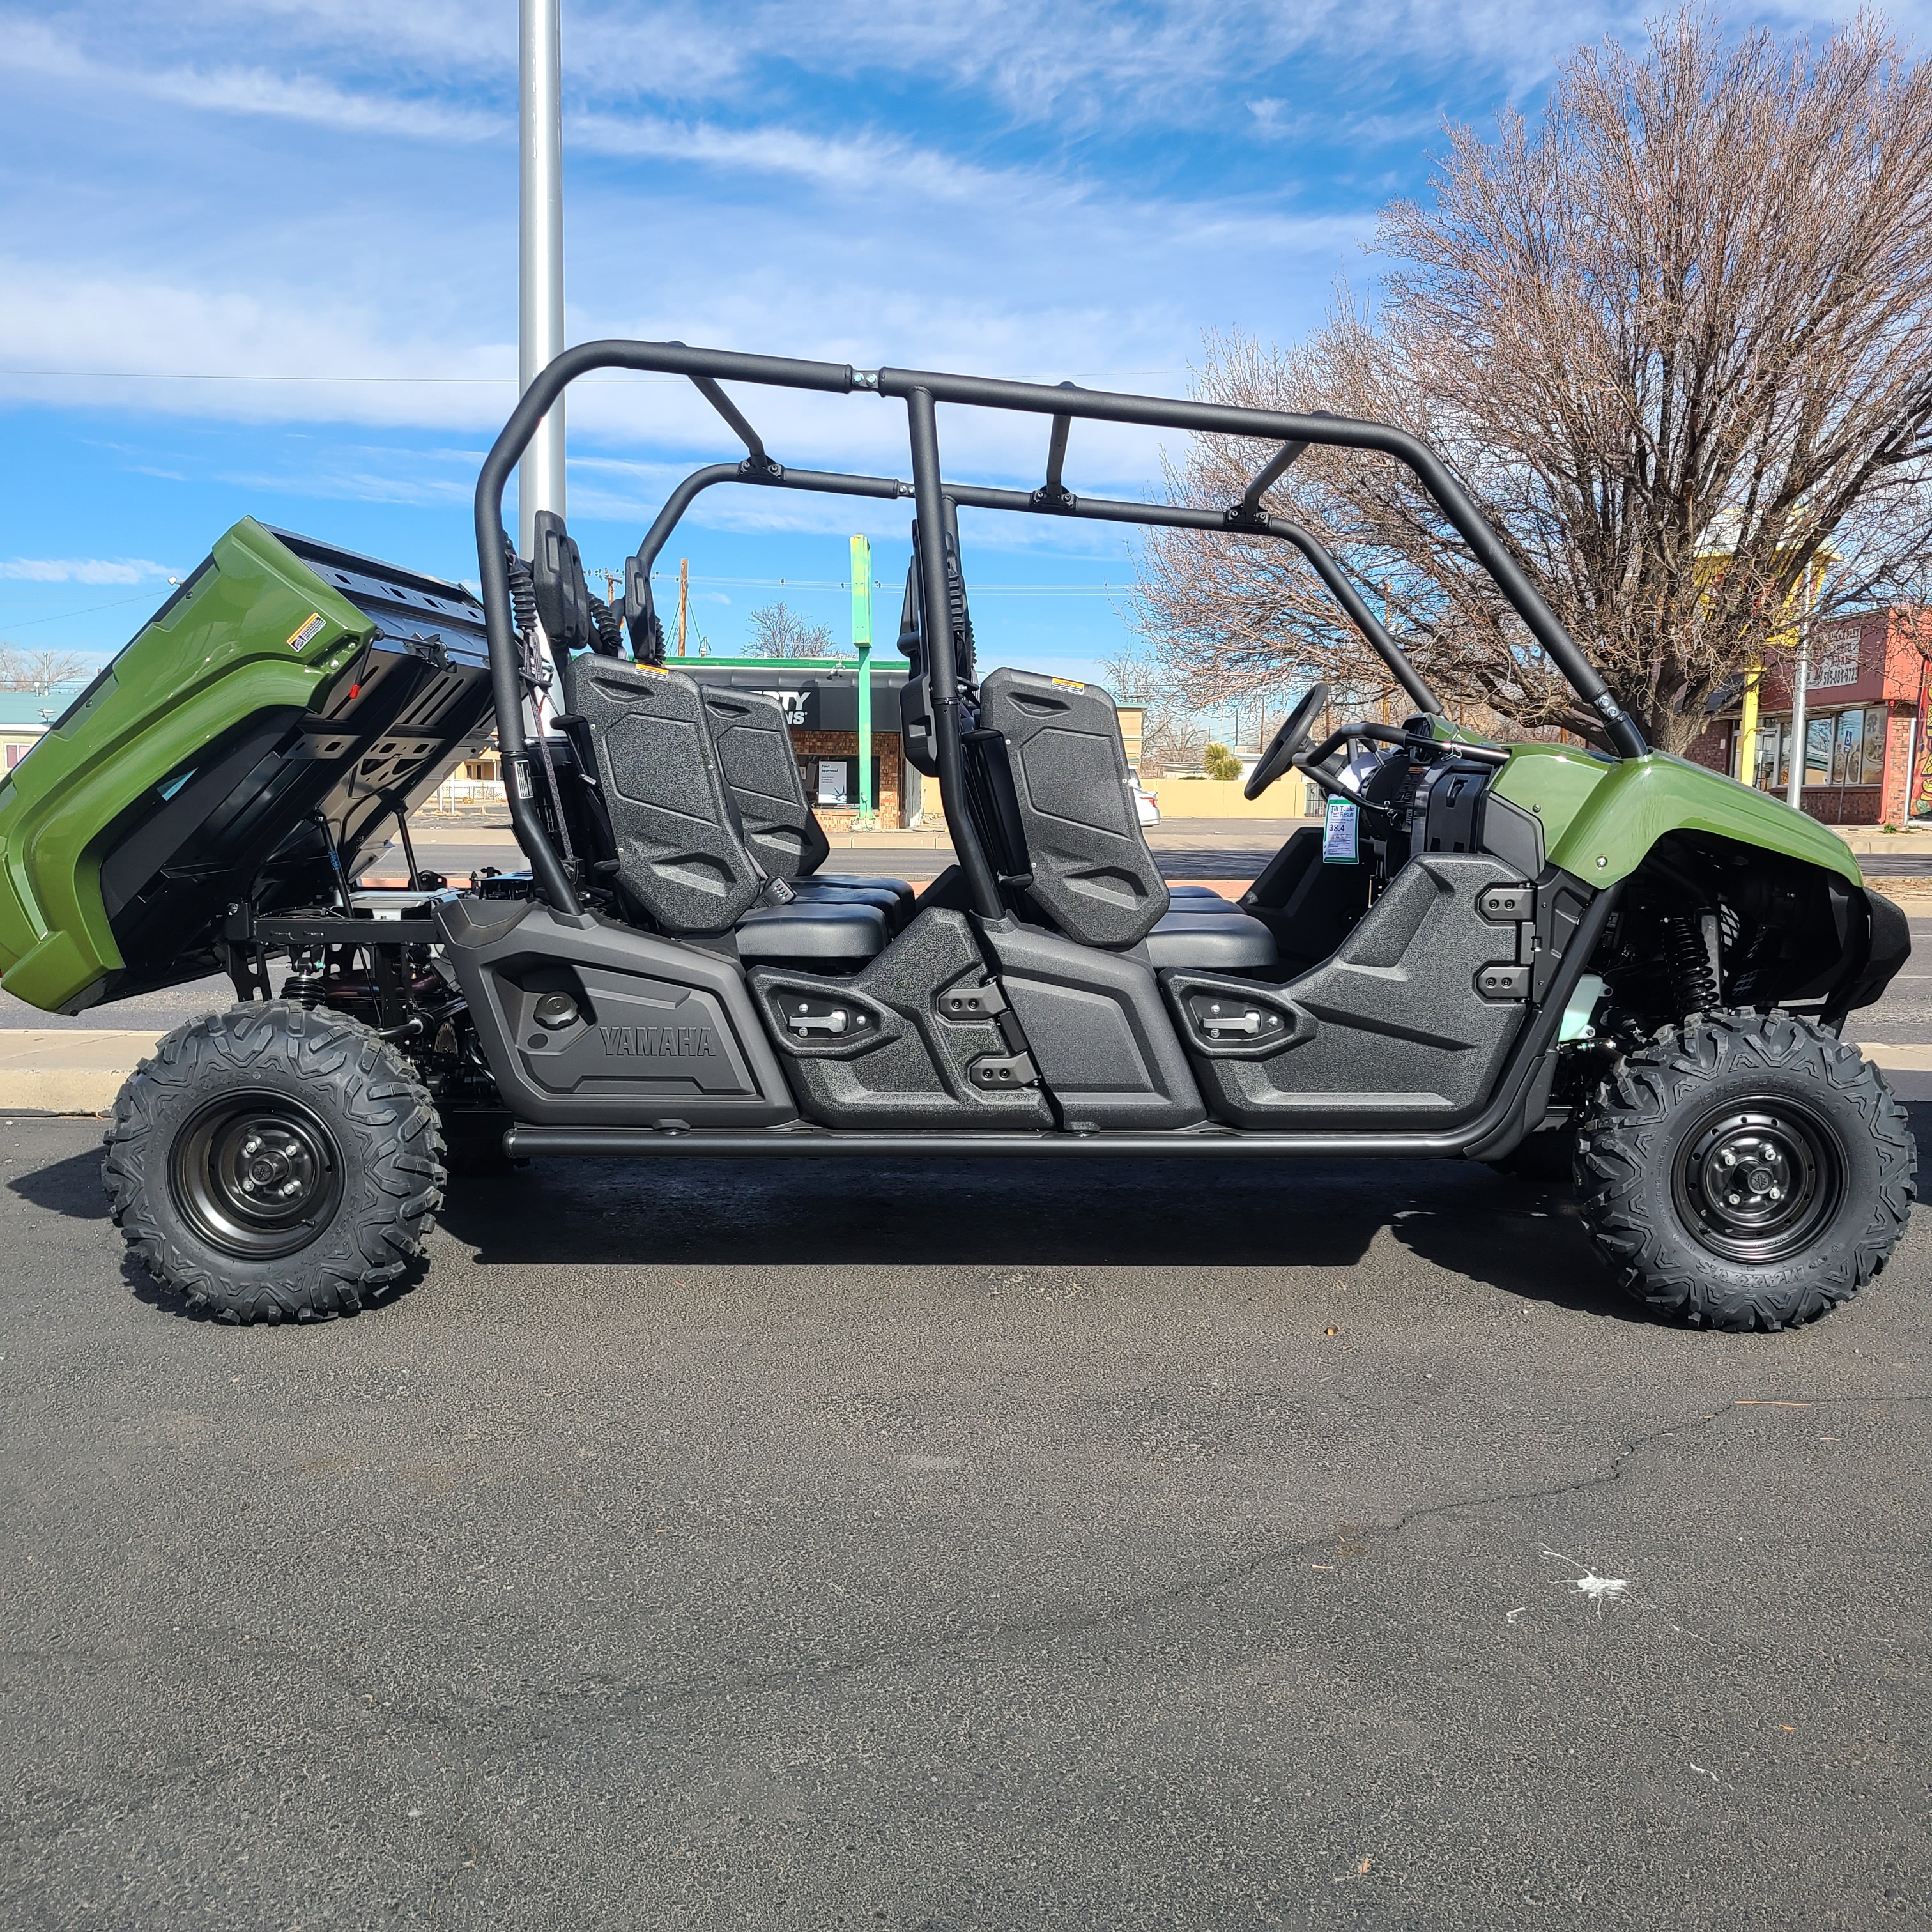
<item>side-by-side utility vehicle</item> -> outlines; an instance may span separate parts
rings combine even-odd
[[[454,1161],[555,1155],[1242,1159],[1571,1156],[1584,1225],[1622,1284],[1655,1307],[1726,1328],[1776,1328],[1818,1316],[1869,1280],[1899,1240],[1914,1193],[1915,1154],[1899,1106],[1840,1029],[1900,968],[1909,929],[1833,834],[1763,794],[1652,750],[1439,458],[1409,435],[1372,423],[948,375],[609,341],[566,352],[531,386],[484,461],[475,500],[482,596],[248,521],[237,526],[0,787],[0,962],[8,992],[62,1012],[225,970],[239,1004],[174,1031],[125,1084],[108,1133],[104,1174],[116,1222],[148,1269],[191,1300],[246,1322],[351,1311],[418,1254]],[[1311,744],[1328,694],[1312,690],[1282,723],[1246,788],[1252,799],[1293,769],[1335,800],[1334,838],[1298,830],[1238,901],[1166,883],[1144,839],[1112,700],[1092,685],[978,663],[958,530],[960,509],[1209,531],[1293,545],[1414,703],[1406,723],[1348,722]],[[722,484],[910,502],[914,542],[901,625],[904,754],[937,782],[957,861],[921,891],[889,878],[831,874],[780,707],[757,693],[699,686],[664,657],[651,569],[694,498]],[[1490,742],[1460,727],[1316,536],[1267,508],[1265,493],[1310,444],[1405,464],[1600,724],[1604,748]],[[574,379],[612,367],[688,377],[745,446],[742,459],[699,469],[676,488],[628,566],[621,613],[594,598],[563,523],[545,514],[527,560],[504,537],[503,489],[539,421]],[[1195,507],[1079,496],[1063,476],[1071,425],[1092,420],[1255,440],[1258,469],[1238,503]],[[912,480],[794,470],[772,458],[722,382],[864,398],[904,412]],[[526,870],[449,884],[416,864],[407,814],[495,735]],[[940,406],[1034,415],[1048,425],[1042,484],[1029,493],[949,478],[938,438]],[[407,886],[363,882],[398,839]]]

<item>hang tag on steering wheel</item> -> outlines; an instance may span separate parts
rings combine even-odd
[[[1330,795],[1327,800],[1322,857],[1324,864],[1354,865],[1358,862],[1358,807],[1354,802]]]

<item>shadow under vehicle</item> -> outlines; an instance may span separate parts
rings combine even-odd
[[[1588,1235],[1624,1286],[1655,1307],[1726,1328],[1778,1327],[1818,1316],[1869,1280],[1899,1238],[1913,1196],[1915,1152],[1899,1106],[1840,1029],[1902,966],[1908,928],[1833,835],[1774,800],[1651,748],[1446,467],[1423,443],[1382,424],[1043,386],[614,340],[567,351],[531,386],[484,462],[476,497],[482,596],[244,522],[0,788],[0,956],[8,990],[63,1011],[222,968],[240,1003],[172,1034],[124,1088],[108,1136],[106,1183],[122,1231],[151,1270],[194,1300],[243,1320],[328,1316],[399,1276],[440,1206],[446,1166],[565,1155],[1263,1159],[1359,1155],[1558,1164],[1573,1171]],[[1246,786],[1251,799],[1293,770],[1331,798],[1329,826],[1297,831],[1239,901],[1164,883],[1144,842],[1112,700],[1096,686],[1006,668],[981,673],[958,536],[962,509],[1196,530],[1297,549],[1414,705],[1404,724],[1353,722],[1310,744],[1328,694],[1318,686],[1286,718]],[[905,754],[938,783],[958,862],[928,886],[828,872],[780,708],[758,692],[700,688],[664,658],[650,568],[695,496],[721,484],[909,501],[914,537],[901,622]],[[1266,491],[1311,444],[1404,464],[1601,726],[1602,748],[1488,742],[1456,724],[1321,543],[1265,507]],[[535,557],[518,558],[502,531],[502,493],[539,420],[574,379],[614,367],[690,378],[746,448],[681,482],[628,563],[621,612],[594,598],[562,520],[540,517]],[[1251,438],[1269,451],[1239,503],[1199,508],[1081,497],[1064,480],[1072,425],[1093,420]],[[722,381],[896,404],[908,428],[910,482],[782,466]],[[453,884],[421,871],[407,848],[407,811],[495,730],[526,872]],[[1044,482],[1029,493],[946,478],[937,427],[941,405],[1047,419]],[[410,868],[404,889],[362,884],[393,826]]]

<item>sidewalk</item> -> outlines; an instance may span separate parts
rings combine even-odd
[[[26,1029],[0,1034],[0,1116],[29,1114],[100,1115],[110,1111],[122,1082],[164,1035],[147,1031]],[[1932,1044],[1867,1044],[1860,1050],[1888,1073],[1932,1073]]]

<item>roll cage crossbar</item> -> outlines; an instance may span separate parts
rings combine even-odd
[[[1427,712],[1442,708],[1424,680],[1374,618],[1326,548],[1299,524],[1268,516],[1260,507],[1264,493],[1311,444],[1386,454],[1406,465],[1580,698],[1604,718],[1606,734],[1621,755],[1641,757],[1648,748],[1640,732],[1441,460],[1420,440],[1388,425],[1318,413],[1306,415],[925,371],[877,369],[642,341],[604,340],[566,350],[533,380],[484,460],[474,500],[478,553],[498,728],[512,818],[536,883],[560,915],[581,916],[575,891],[537,814],[523,721],[523,687],[502,539],[502,499],[509,476],[545,414],[572,382],[596,370],[615,368],[688,377],[747,447],[744,461],[700,468],[677,486],[640,548],[638,562],[644,574],[690,502],[704,490],[726,481],[872,498],[910,497],[922,529],[944,527],[944,504],[1274,538],[1298,548],[1405,689]],[[1235,505],[1221,511],[1076,497],[1061,480],[1067,442],[1075,418],[1255,439],[1280,446]],[[756,431],[719,386],[722,380],[812,392],[874,394],[904,402],[914,476],[910,485],[890,478],[787,470],[772,460]],[[965,810],[952,625],[933,616],[949,609],[942,545],[920,545],[920,592],[941,794],[962,871],[977,910],[993,917],[1003,911],[996,880]],[[946,482],[940,474],[936,418],[938,403],[1045,416],[1051,420],[1046,483],[1032,494]]]

